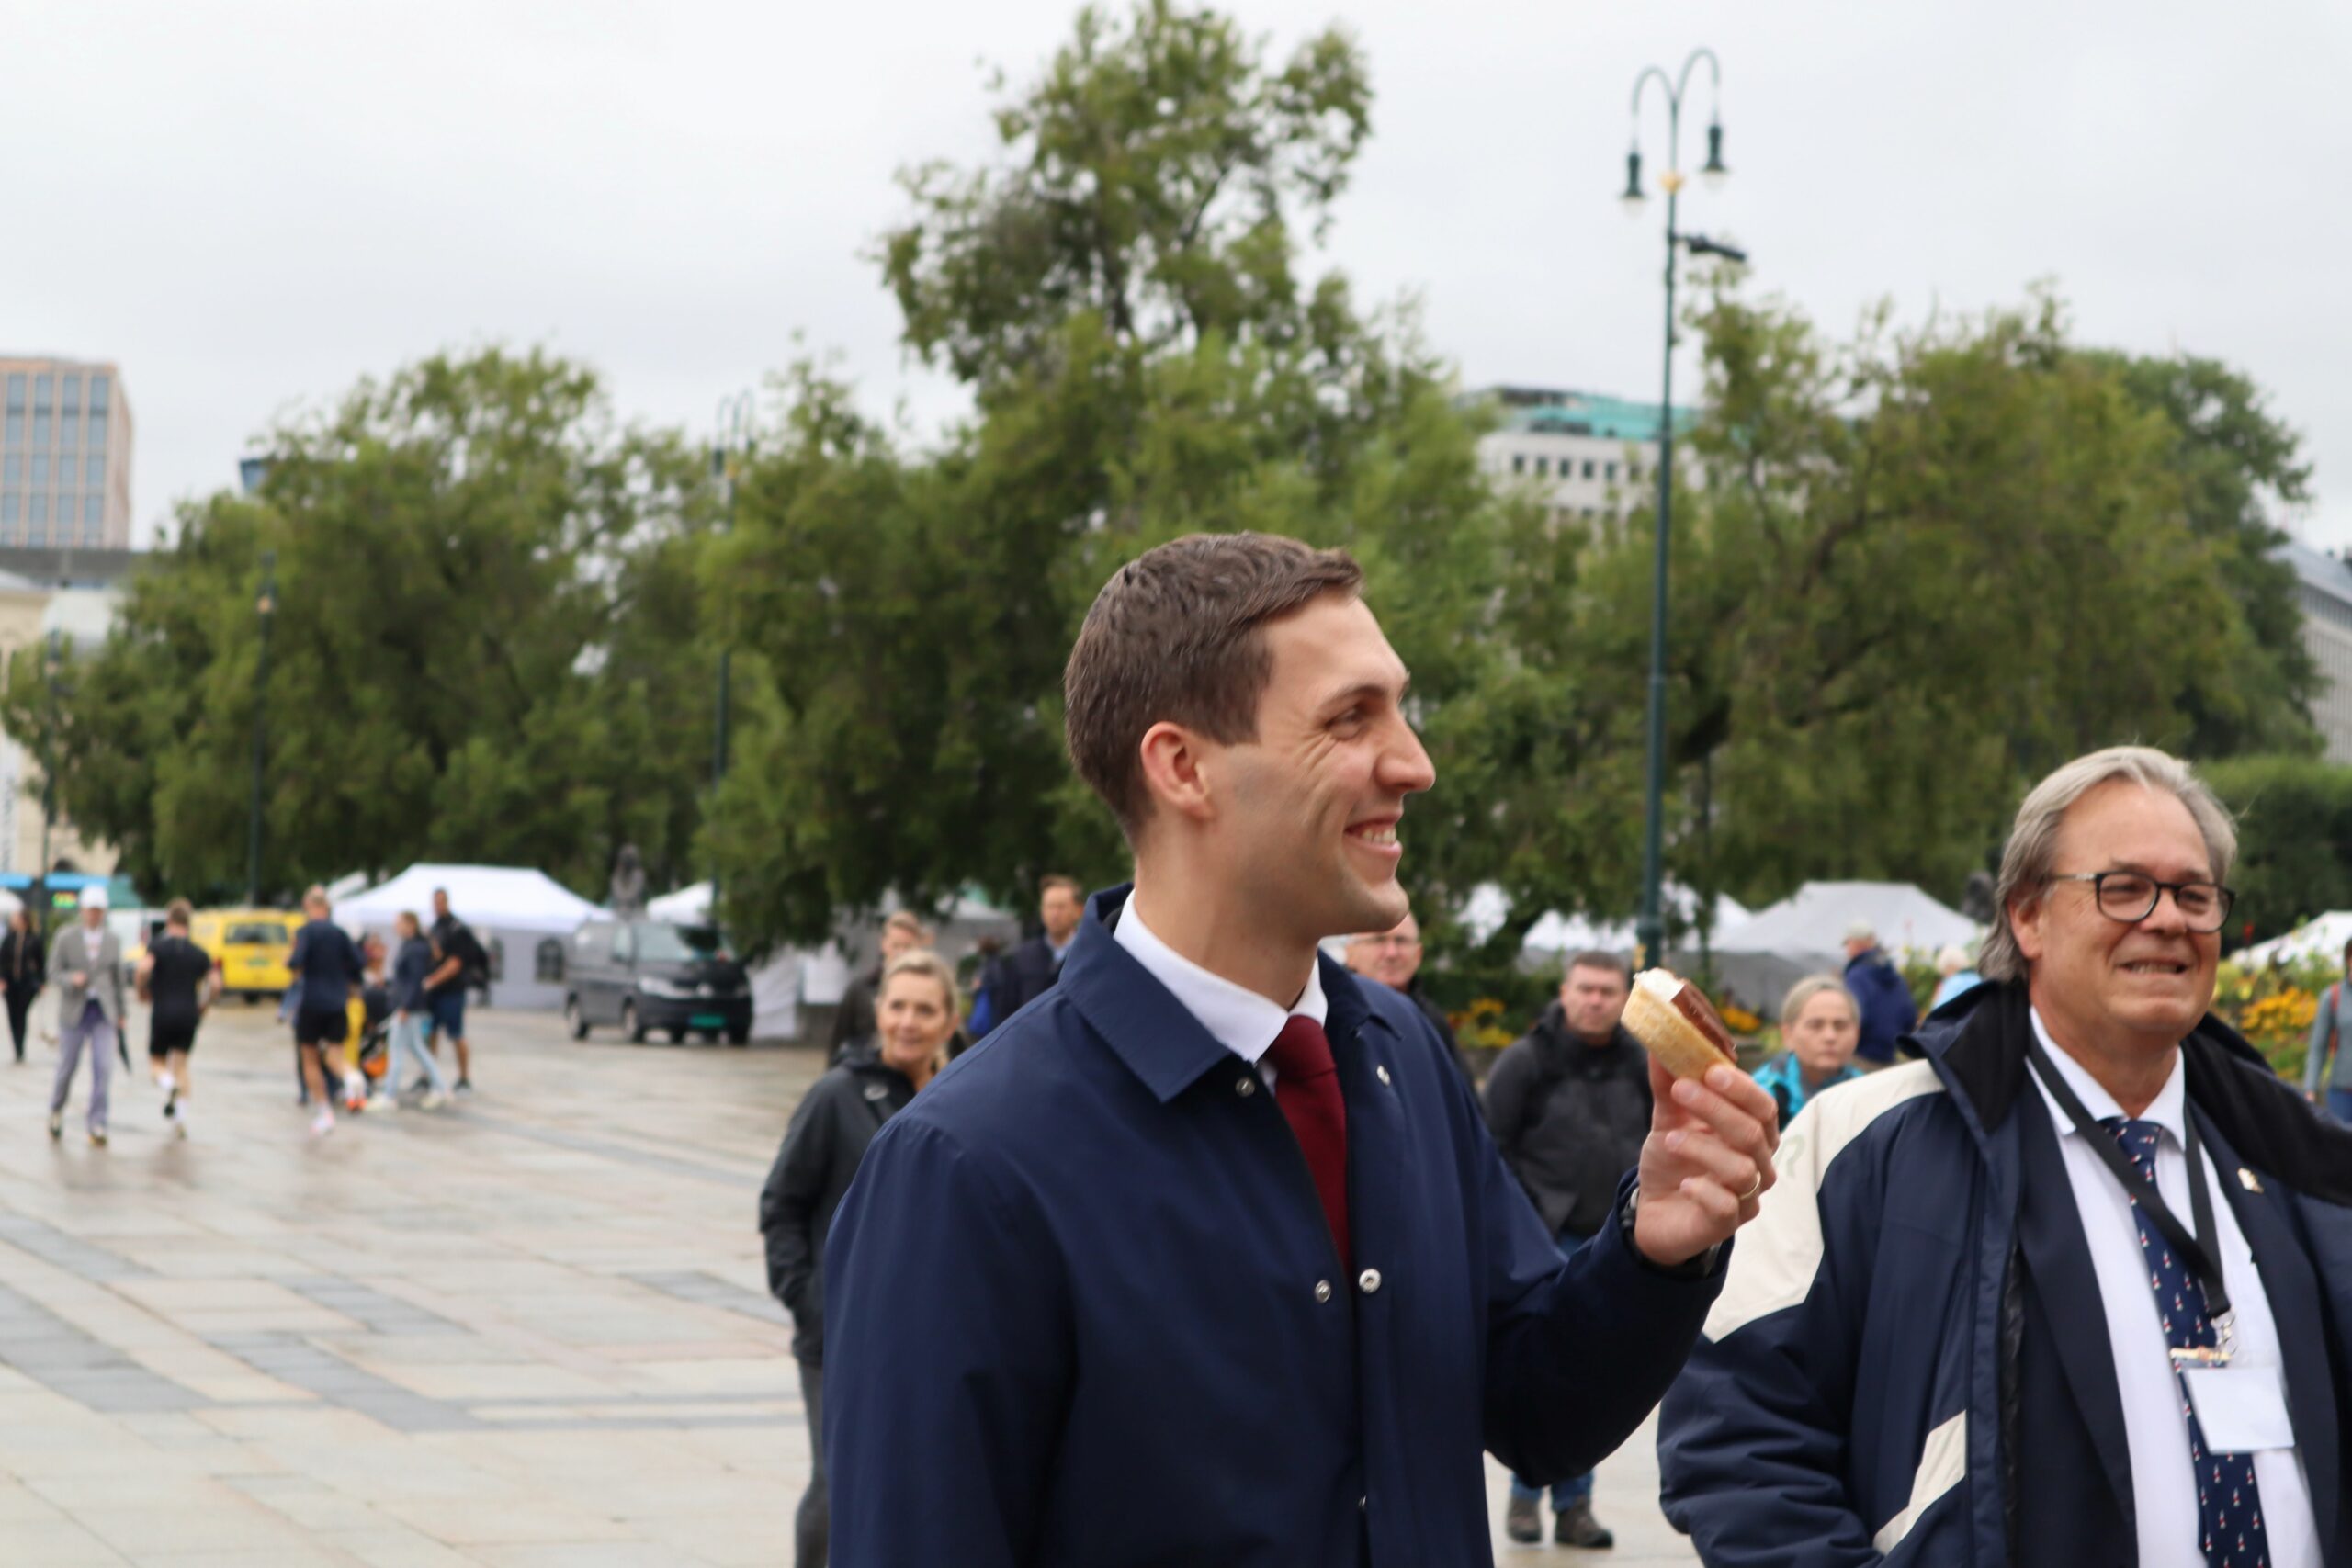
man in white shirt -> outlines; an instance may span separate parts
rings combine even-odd
[[[1986,983],[1916,1033],[1926,1057],[1809,1105],[1784,1134],[1779,1183],[1741,1249],[1692,1362],[1664,1406],[1660,1459],[1668,1510],[1712,1562],[2138,1564],[2143,1568],[2318,1568],[2352,1562],[2344,1420],[2352,1411],[2352,1139],[2323,1122],[2241,1039],[2209,1015],[2236,839],[2226,812],[2188,766],[2158,751],[2120,747],[2067,763],[2021,806],[2000,870],[1997,918],[1979,964]]]

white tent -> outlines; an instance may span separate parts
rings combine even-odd
[[[1807,882],[1788,897],[1756,913],[1750,919],[1718,932],[1713,945],[1717,970],[1744,1001],[1770,1017],[1791,985],[1808,973],[1841,973],[1846,963],[1842,944],[1848,928],[1858,921],[1868,922],[1887,952],[1931,955],[1948,943],[1973,953],[1981,931],[1975,924],[1911,884],[1875,882]]]
[[[1547,910],[1530,928],[1521,944],[1523,959],[1544,962],[1567,952],[1592,950],[1629,953],[1634,944],[1634,921],[1601,922]],[[1510,901],[1498,886],[1488,883],[1474,887],[1463,908],[1462,924],[1474,939],[1483,941],[1501,925],[1510,913]],[[1670,879],[1662,885],[1662,900],[1674,920],[1687,931],[1697,911],[1697,895]],[[1751,919],[1750,910],[1727,895],[1717,895],[1713,929],[1717,933]]]
[[[808,955],[797,950],[784,948],[752,968],[749,976],[752,996],[752,1038],[771,1040],[797,1040],[799,1032],[799,1006]],[[712,923],[712,886],[704,880],[649,901],[645,910],[651,919],[677,924],[706,925]]]
[[[2233,961],[2251,968],[2269,965],[2273,961],[2296,962],[2315,956],[2337,959],[2352,938],[2352,911],[2333,911],[2320,916],[2278,937],[2247,948],[2233,955]]]
[[[429,927],[433,918],[431,895],[436,887],[447,890],[453,914],[469,924],[492,957],[492,974],[487,1006],[555,1010],[564,999],[562,978],[567,940],[587,919],[605,912],[535,869],[419,863],[384,883],[347,897],[334,907],[335,921],[356,936],[369,931],[390,941],[397,915],[412,911]]]

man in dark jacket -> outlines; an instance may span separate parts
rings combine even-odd
[[[1486,1092],[1487,1118],[1503,1159],[1522,1184],[1563,1252],[1574,1254],[1609,1223],[1620,1174],[1637,1157],[1654,1114],[1648,1055],[1620,1022],[1630,991],[1630,972],[1624,961],[1607,953],[1585,952],[1571,957],[1559,994],[1532,1032],[1503,1051],[1488,1077]],[[1614,1536],[1594,1518],[1591,1506],[1592,1477],[1589,1471],[1552,1485],[1555,1541],[1593,1549],[1612,1547]],[[1505,1532],[1516,1542],[1541,1540],[1540,1486],[1535,1479],[1513,1474]]]
[[[876,1028],[876,1000],[884,971],[892,961],[905,953],[932,947],[934,934],[918,916],[908,910],[896,910],[886,919],[878,939],[879,955],[870,971],[851,980],[833,1016],[829,1041],[829,1066],[845,1060],[849,1045],[873,1038]]]
[[[1083,913],[1084,893],[1079,883],[1070,877],[1056,874],[1041,878],[1039,915],[1044,931],[989,965],[980,986],[986,999],[986,1012],[976,1010],[974,1029],[981,1036],[1045,993],[1057,981]]]
[[[1844,979],[1860,1005],[1860,1035],[1856,1054],[1869,1070],[1890,1065],[1895,1060],[1896,1042],[1917,1023],[1917,1007],[1900,971],[1880,948],[1877,934],[1868,922],[1859,920],[1849,927],[1844,943],[1848,958]]]
[[[2352,1562],[2352,1134],[2324,1123],[2235,1032],[2210,1015],[2236,839],[2227,812],[2185,763],[2146,748],[2113,748],[2063,766],[2027,796],[2005,852],[1981,986],[1946,1004],[1917,1037],[1926,1056],[1813,1100],[1791,1123],[1777,1185],[1660,1416],[1664,1505],[1706,1562],[1759,1568],[2077,1568],[2107,1564],[2319,1567]]]
[[[1343,947],[1343,961],[1351,972],[1390,987],[1414,1004],[1442,1038],[1466,1082],[1472,1081],[1468,1065],[1464,1061],[1449,1017],[1420,984],[1419,974],[1424,952],[1417,919],[1409,913],[1395,927],[1385,932],[1364,933],[1349,938]]]
[[[1770,1096],[1726,1064],[1697,1081],[1660,1080],[1658,1116],[1594,1244],[1565,1260],[1500,1160],[1434,1031],[1403,998],[1317,953],[1325,935],[1391,927],[1404,913],[1398,829],[1406,797],[1431,787],[1432,768],[1406,716],[1406,671],[1357,594],[1361,570],[1343,554],[1248,533],[1174,540],[1122,567],[1090,609],[1066,671],[1066,732],[1075,768],[1117,816],[1135,854],[1136,884],[1093,899],[1057,986],[945,1070],[876,1136],[826,1246],[827,1453],[835,1539],[843,1562],[994,1568],[1421,1568],[1491,1562],[1481,1449],[1549,1475],[1586,1469],[1640,1423],[1690,1349],[1730,1238],[1769,1186],[1777,1121]]]

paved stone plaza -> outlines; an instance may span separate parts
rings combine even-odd
[[[315,1143],[293,1100],[292,1050],[267,1009],[227,1005],[208,1021],[196,1057],[193,1138],[171,1139],[143,1061],[143,1014],[133,1027],[133,1071],[117,1070],[111,1146],[85,1141],[79,1085],[61,1143],[40,1126],[54,1050],[36,1040],[22,1068],[0,1064],[0,1562],[49,1568],[130,1563],[148,1568],[737,1565],[788,1563],[791,1513],[807,1472],[805,1430],[783,1313],[764,1295],[755,1194],[793,1104],[819,1065],[812,1051],[570,1043],[551,1017],[476,1014],[476,1095],[453,1111],[356,1115]],[[1603,1469],[1597,1508],[1622,1543],[1606,1560],[1631,1565],[1694,1560],[1657,1513],[1654,1456],[1645,1434]],[[1584,1555],[1498,1545],[1506,1563]]]

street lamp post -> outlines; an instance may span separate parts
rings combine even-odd
[[[56,811],[55,757],[55,733],[59,723],[58,681],[62,660],[62,630],[55,627],[48,633],[43,664],[45,705],[47,713],[42,749],[43,792],[43,818],[40,860],[37,880],[40,930],[46,935],[51,912],[49,881],[52,869],[51,837]]]
[[[711,450],[712,475],[720,486],[722,500],[722,529],[731,534],[735,520],[738,467],[748,457],[756,412],[755,394],[747,390],[720,400],[718,411],[718,430]],[[731,649],[723,637],[718,658],[715,706],[711,795],[711,810],[715,812],[728,761]],[[715,856],[712,865],[710,906],[714,923],[718,918],[720,881],[719,868]]]
[[[1642,963],[1656,964],[1665,950],[1662,897],[1662,820],[1666,740],[1665,721],[1668,565],[1673,477],[1672,355],[1675,343],[1675,295],[1678,244],[1696,254],[1718,254],[1744,261],[1742,253],[1698,235],[1683,235],[1678,228],[1679,194],[1685,182],[1679,160],[1679,116],[1694,68],[1703,60],[1709,68],[1711,91],[1720,94],[1720,65],[1711,49],[1694,49],[1675,79],[1653,65],[1637,76],[1633,95],[1634,137],[1627,156],[1627,184],[1622,198],[1629,213],[1638,215],[1646,201],[1641,177],[1639,113],[1645,86],[1655,79],[1666,98],[1668,116],[1667,169],[1658,183],[1667,194],[1665,341],[1655,536],[1653,616],[1647,694],[1647,746],[1642,902],[1636,930]],[[1707,161],[1699,173],[1713,186],[1728,173],[1722,160],[1723,133],[1718,111],[1711,105]]]
[[[268,666],[271,632],[276,610],[275,580],[275,550],[264,551],[261,559],[263,580],[256,603],[259,624],[259,653],[255,686],[251,812],[249,829],[248,906],[257,908],[261,905],[265,821],[264,807]]]

